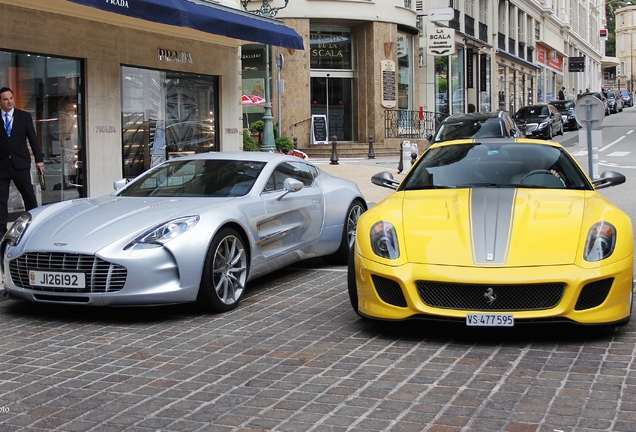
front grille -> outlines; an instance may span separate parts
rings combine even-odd
[[[28,253],[10,261],[9,266],[11,277],[16,286],[39,291],[62,292],[91,292],[95,293],[106,292],[115,292],[123,289],[127,276],[127,269],[121,265],[113,264],[91,255],[85,255],[61,253]],[[29,281],[29,270],[38,270],[80,272],[84,273],[86,278],[86,287],[78,289],[74,288],[61,288],[30,286]]]
[[[404,295],[400,286],[397,282],[376,275],[372,275],[372,281],[380,298],[385,302],[392,305],[400,307],[406,307],[407,305]]]
[[[598,306],[604,302],[610,290],[614,280],[614,278],[605,279],[590,283],[584,286],[575,305],[575,310],[583,310],[592,308]]]
[[[513,311],[550,309],[559,304],[565,289],[565,283],[527,284],[510,284],[494,285],[444,283],[427,281],[417,281],[416,284],[418,293],[422,301],[429,306],[439,308],[466,310],[480,310],[487,311],[500,310]]]

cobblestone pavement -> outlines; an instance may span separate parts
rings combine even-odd
[[[216,315],[203,314],[191,305],[152,308],[98,309],[41,306],[10,300],[0,301],[0,431],[116,431],[461,431],[636,431],[635,322],[615,330],[578,329],[565,326],[478,330],[441,324],[369,322],[358,317],[350,307],[346,291],[346,268],[309,263],[283,270],[250,284],[245,300],[233,312]]]

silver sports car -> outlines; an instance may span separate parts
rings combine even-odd
[[[358,218],[368,207],[356,183],[329,175],[298,157],[272,153],[238,152],[197,154],[170,160],[149,170],[128,184],[123,181],[115,182],[116,192],[106,196],[66,201],[34,209],[24,214],[14,223],[2,242],[3,260],[2,264],[3,282],[7,296],[38,302],[113,306],[170,304],[196,301],[210,311],[226,311],[236,307],[244,293],[248,281],[305,258],[321,256],[331,262],[346,264],[354,238]]]

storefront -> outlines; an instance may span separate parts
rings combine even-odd
[[[524,60],[512,56],[504,55],[500,53],[497,59],[497,79],[496,83],[497,93],[497,109],[513,114],[520,108],[527,105],[531,105],[540,101],[535,95],[535,90],[538,94],[542,94],[539,89],[535,89],[537,82],[538,71],[536,66]]]
[[[242,40],[232,33],[258,19],[228,8],[221,8],[225,18],[235,20],[230,25],[214,27],[214,34],[189,28],[137,19],[125,2],[108,2],[89,0],[22,0],[17,7],[13,1],[0,0],[0,13],[5,18],[0,29],[0,85],[12,88],[15,94],[16,107],[31,112],[44,153],[47,190],[36,190],[40,201],[44,204],[85,196],[94,196],[112,192],[112,182],[124,177],[131,178],[168,157],[184,153],[239,150],[242,144],[240,52],[245,39],[302,49],[302,39],[292,30],[278,23],[258,22],[259,31]],[[23,209],[20,195],[11,189],[10,211],[14,219]],[[200,4],[177,0],[172,4],[186,7],[209,8]],[[121,14],[101,9],[104,3],[121,8]],[[142,0],[146,8],[155,0]]]
[[[539,68],[537,84],[537,102],[547,102],[558,99],[558,93],[561,88],[565,86],[564,81],[564,66],[563,68],[564,56],[548,46],[537,43],[537,64]]]

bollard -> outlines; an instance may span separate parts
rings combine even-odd
[[[401,143],[399,144],[400,148],[400,155],[399,162],[397,170],[398,170],[397,173],[400,174],[402,173],[403,169],[403,143]]]
[[[368,159],[374,159],[375,157],[375,155],[373,147],[373,136],[369,136],[369,144]]]
[[[297,145],[298,139],[299,138],[295,137],[293,139],[293,146],[296,151],[298,148],[298,143]]]
[[[411,165],[412,167],[414,163],[415,163],[418,156],[419,155],[415,152],[411,152]]]
[[[332,150],[330,162],[331,165],[335,165],[339,164],[338,160],[337,149],[337,140],[336,142],[337,136],[333,134],[332,139]]]

